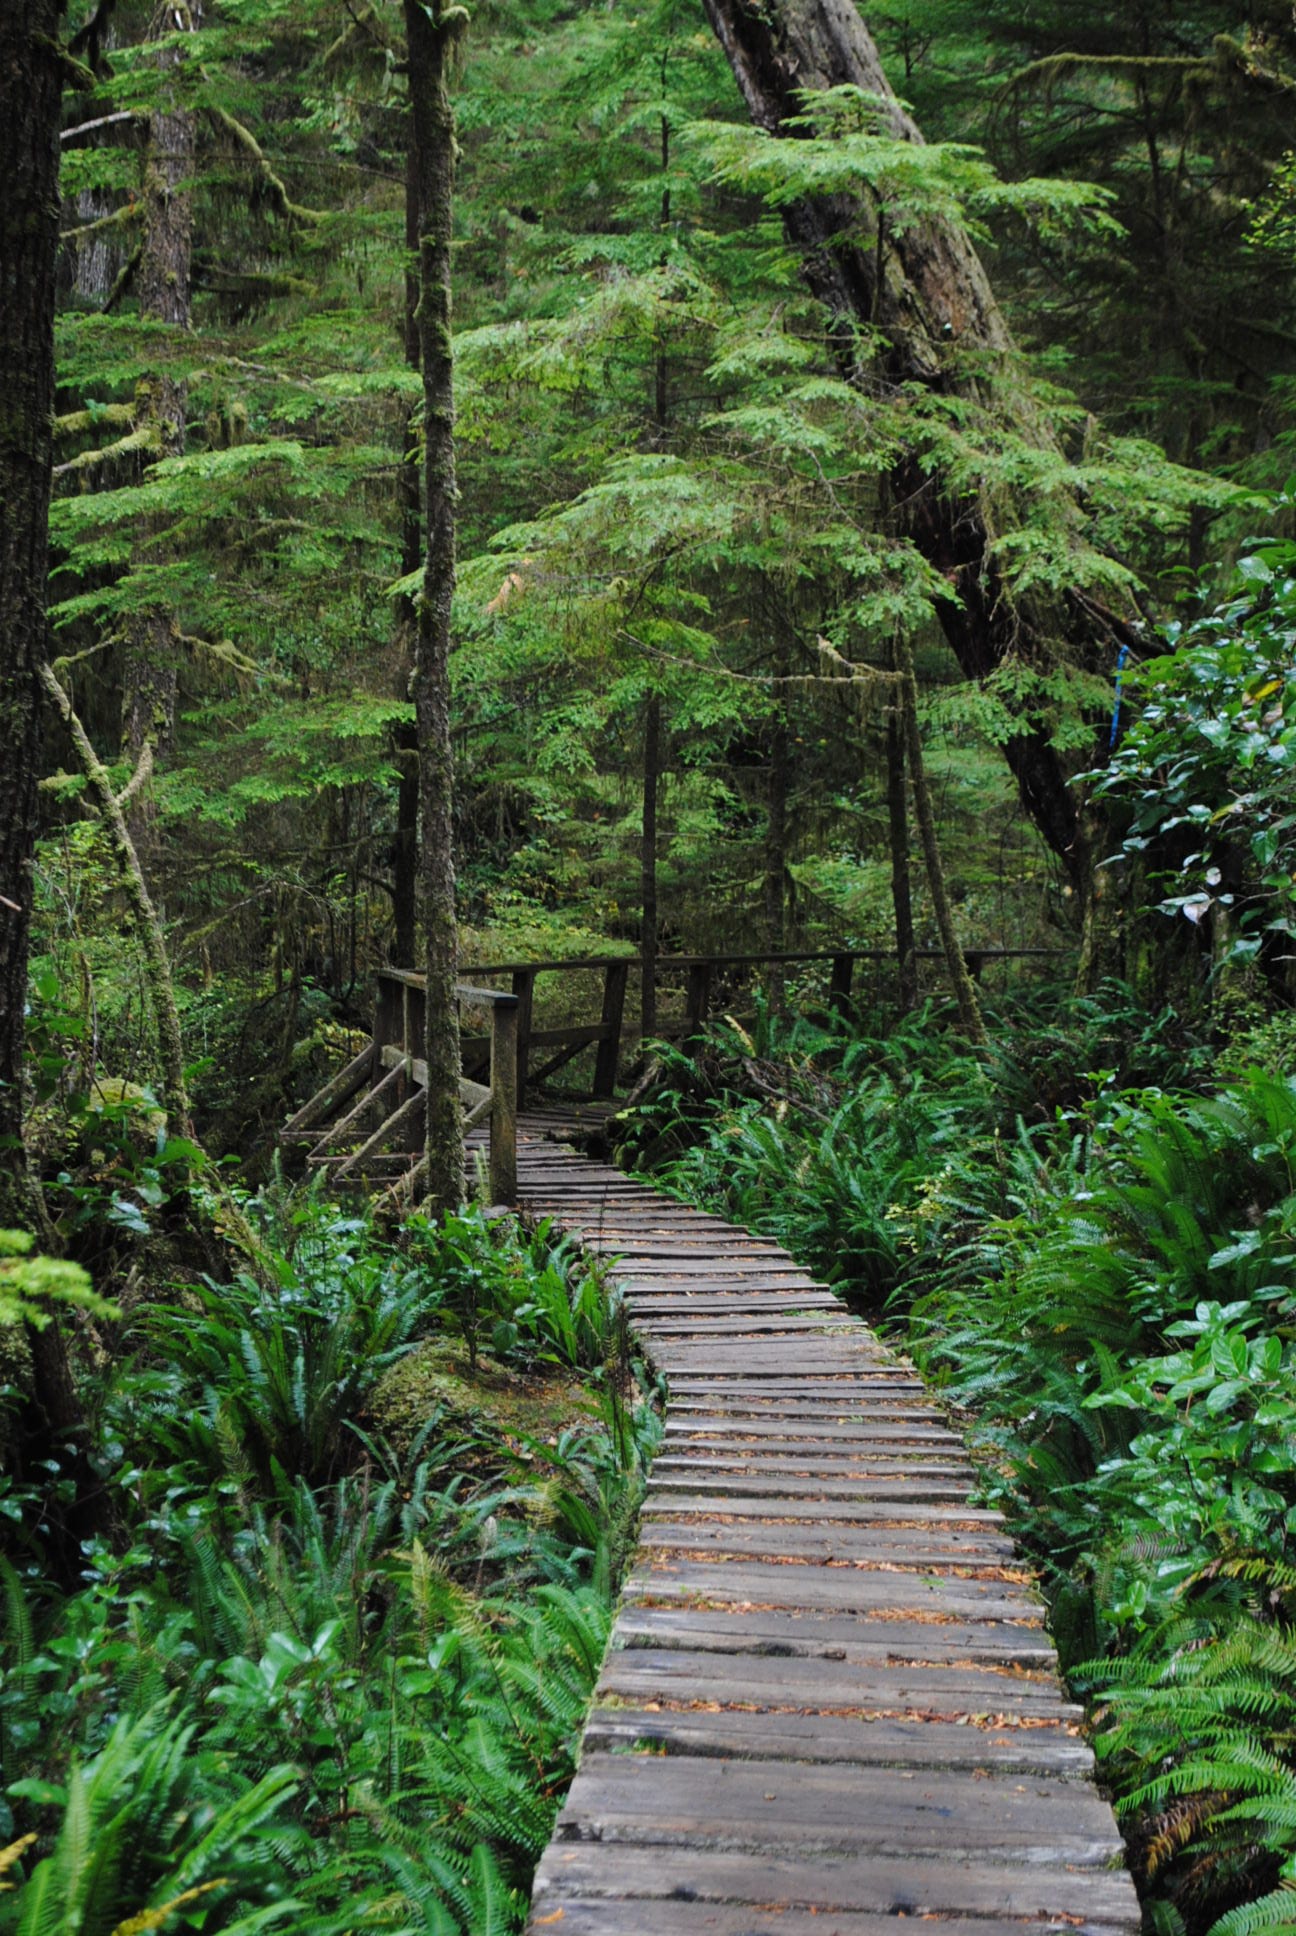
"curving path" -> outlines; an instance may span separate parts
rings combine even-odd
[[[584,1738],[581,1766],[535,1879],[530,1930],[597,1936],[889,1936],[899,1919],[917,1919],[943,1936],[1006,1936],[1044,1929],[1108,1936],[1139,1929],[1138,1906],[1111,1811],[1097,1791],[1077,1708],[1062,1689],[1032,1579],[994,1513],[972,1505],[974,1471],[916,1375],[777,1245],[666,1199],[613,1169],[545,1139],[554,1121],[523,1117],[518,1156],[521,1201],[612,1259],[642,1349],[670,1382],[665,1436],[643,1507],[640,1542]]]

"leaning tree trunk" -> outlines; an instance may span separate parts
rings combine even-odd
[[[788,231],[803,253],[806,280],[833,317],[841,357],[852,373],[875,384],[879,375],[895,390],[908,383],[967,398],[990,412],[1001,430],[1059,457],[1055,439],[1018,378],[1018,356],[982,265],[966,234],[950,223],[929,218],[880,236],[877,212],[863,196],[798,203],[787,216]],[[966,677],[981,680],[1014,657],[1045,667],[1061,654],[1076,664],[1092,663],[1105,624],[1121,637],[1125,622],[1076,597],[1054,600],[1009,594],[993,556],[995,542],[1041,508],[998,495],[947,491],[919,455],[902,456],[893,479],[893,502],[904,506],[907,533],[951,589],[938,608],[942,626]],[[892,91],[869,32],[850,0],[703,0],[756,125],[777,136],[796,137],[801,91],[855,85],[879,103],[883,133],[918,144],[923,136]],[[1044,724],[1026,714],[1004,748],[1024,804],[1085,900],[1092,880],[1090,858],[1076,798]],[[880,330],[886,345],[879,367],[856,368],[859,324]],[[1051,508],[1062,541],[1080,522],[1074,501],[1060,498]]]
[[[48,512],[51,486],[54,397],[53,326],[58,228],[58,135],[61,103],[60,0],[0,0],[0,315],[0,594],[0,1226],[25,1223],[26,1184],[22,1150],[23,1041],[32,897],[41,707],[41,668],[45,657]]]
[[[420,295],[419,324],[424,393],[426,530],[425,580],[420,598],[414,693],[420,767],[420,880],[426,938],[427,1190],[433,1208],[450,1210],[462,1200],[464,1179],[459,1034],[456,996],[457,944],[452,816],[453,788],[449,668],[452,594],[454,589],[456,492],[451,333],[451,244],[455,153],[454,121],[446,72],[455,42],[468,22],[466,12],[458,6],[427,8],[417,0],[405,0],[414,166],[419,222]]]

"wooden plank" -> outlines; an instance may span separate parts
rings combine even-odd
[[[641,1551],[623,1590],[626,1598],[646,1605],[697,1604],[705,1607],[734,1605],[859,1613],[897,1612],[903,1616],[932,1619],[1024,1619],[1041,1617],[1041,1601],[1028,1582],[949,1571],[898,1572],[884,1569],[817,1564],[791,1565],[748,1557],[737,1563],[717,1564],[714,1558],[695,1560],[665,1551]]]
[[[597,1752],[584,1758],[559,1819],[557,1838],[662,1845],[704,1837],[709,1846],[747,1849],[754,1853],[819,1851],[827,1855],[874,1851],[886,1856],[974,1862],[992,1856],[1021,1863],[1100,1870],[1124,1852],[1108,1805],[1088,1786],[1039,1774],[1028,1781],[955,1771],[857,1767],[848,1769],[786,1761],[709,1760]]]
[[[412,1094],[393,1112],[353,1154],[343,1160],[335,1172],[335,1180],[339,1181],[374,1155],[391,1138],[421,1115],[425,1107],[426,1091],[418,1090]],[[412,1164],[414,1155],[401,1151],[402,1158]]]
[[[965,1532],[944,1523],[913,1525],[909,1514],[898,1514],[873,1526],[809,1526],[786,1521],[747,1521],[718,1526],[705,1518],[693,1523],[648,1517],[641,1530],[641,1548],[646,1552],[669,1552],[701,1556],[778,1561],[790,1565],[799,1561],[855,1567],[884,1566],[897,1573],[962,1568],[983,1573],[1004,1568],[1013,1554],[1012,1542],[974,1531]]]
[[[651,1751],[708,1758],[787,1759],[810,1763],[980,1770],[992,1763],[998,1773],[1047,1771],[1060,1778],[1092,1779],[1095,1758],[1080,1730],[1067,1721],[1019,1728],[972,1722],[828,1713],[802,1713],[705,1704],[698,1707],[671,1707],[658,1702],[647,1706],[595,1704],[585,1736],[590,1751],[630,1752],[640,1745]]]
[[[967,1528],[1003,1528],[1003,1514],[970,1504],[972,1486],[953,1479],[923,1479],[917,1475],[879,1479],[865,1486],[855,1479],[809,1479],[800,1485],[778,1473],[769,1473],[762,1488],[759,1472],[744,1484],[725,1473],[712,1494],[694,1490],[687,1479],[651,1479],[642,1510],[646,1517],[727,1522],[755,1520],[769,1526],[804,1520],[813,1526],[846,1526],[883,1521]]]
[[[336,1145],[365,1115],[374,1104],[397,1092],[403,1077],[403,1065],[390,1069],[343,1118],[328,1127],[315,1147],[315,1153],[323,1153],[329,1145]]]
[[[567,1936],[896,1936],[895,1916],[835,1910],[826,1926],[821,1910],[789,1909],[781,1905],[714,1903],[697,1904],[687,1899],[654,1901],[566,1897],[550,1912],[562,1921],[547,1926]],[[926,1936],[1119,1936],[1113,1925],[1087,1921],[1046,1922],[956,1917],[925,1923]],[[528,1925],[534,1936],[544,1936],[546,1925],[542,1920]]]
[[[616,1624],[616,1644],[623,1649],[643,1645],[772,1655],[828,1655],[845,1660],[975,1660],[1056,1670],[1056,1654],[1041,1622],[952,1621],[944,1623],[908,1619],[894,1610],[883,1616],[842,1615],[778,1609],[645,1607],[630,1603],[621,1607]]]
[[[318,1123],[331,1110],[349,1100],[370,1077],[374,1068],[374,1044],[367,1044],[345,1067],[326,1082],[288,1121],[280,1132],[280,1138],[296,1140],[296,1133],[305,1130]]]
[[[1079,1726],[1084,1708],[1065,1700],[1056,1678],[1039,1670],[857,1660],[839,1661],[823,1657],[730,1655],[678,1648],[654,1649],[635,1647],[610,1654],[598,1685],[596,1699],[623,1698],[642,1704],[653,1700],[820,1713],[828,1710],[936,1717],[951,1723],[967,1717],[987,1717],[1000,1727],[1011,1725],[1007,1717],[1040,1719]]]
[[[1108,1924],[1126,1936],[1137,1936],[1142,1920],[1130,1876],[1097,1868],[1064,1869],[1040,1865],[905,1859],[878,1855],[800,1860],[755,1853],[675,1846],[669,1851],[625,1843],[559,1842],[553,1843],[540,1862],[533,1899],[533,1928],[571,1896],[634,1899],[677,1899],[700,1903],[780,1903],[819,1911],[862,1910],[893,1917],[980,1915],[1034,1919],[1047,1926],[1049,1917],[1060,1917],[1071,1930],[1087,1923]]]

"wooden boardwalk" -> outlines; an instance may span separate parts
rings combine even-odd
[[[530,1930],[586,1936],[878,1936],[917,1918],[949,1936],[1000,1936],[1042,1929],[1110,1936],[1139,1929],[1139,1910],[1112,1813],[1094,1786],[1092,1758],[1058,1676],[1034,1586],[995,1513],[970,1505],[975,1477],[959,1442],[913,1372],[778,1246],[690,1209],[552,1140],[554,1121],[522,1118],[519,1154],[520,1199],[609,1259],[643,1351],[670,1383],[665,1435],[643,1507],[640,1542],[584,1738],[581,1766],[536,1876]]]

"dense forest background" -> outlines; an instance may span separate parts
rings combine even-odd
[[[1079,592],[1145,619],[1133,645],[1143,655],[1205,564],[1222,570],[1288,473],[1291,265],[1285,245],[1283,24],[1181,8],[1069,18],[943,6],[874,21],[882,51],[933,145],[915,154],[869,132],[867,104],[838,101],[819,141],[846,153],[900,233],[930,210],[978,239],[1025,354],[1002,380],[1028,389],[1038,434],[980,404],[850,382],[777,211],[828,159],[810,140],[762,153],[714,34],[689,10],[476,15],[456,86],[460,155],[454,255],[460,572],[455,612],[456,829],[464,958],[575,954],[640,940],[643,771],[660,769],[655,888],[661,945],[891,940],[884,695],[824,690],[819,638],[860,666],[887,666],[902,634],[916,653],[927,752],[965,941],[987,946],[1070,945],[1080,896],[1022,808],[1002,750],[1025,712],[1077,772],[1102,753],[1124,635],[1115,616],[968,680],[934,619],[942,587],[888,498],[901,445],[964,485],[1025,491],[1026,511],[999,547],[1009,589]],[[52,591],[57,667],[92,743],[122,785],[151,744],[131,820],[167,930],[199,1100],[233,1143],[274,1124],[314,1030],[358,1013],[376,960],[413,957],[410,575],[422,561],[413,491],[421,405],[405,220],[408,119],[398,17],[379,8],[213,9],[158,38],[146,7],[111,13],[111,76],[76,98],[65,128]],[[69,996],[86,968],[96,981],[96,1029],[123,1078],[149,1068],[149,1004],[130,968],[83,761],[57,727],[48,734],[37,962]]]
[[[1039,1561],[1158,1936],[1294,1928],[1292,1264],[1296,1254],[1296,798],[1292,791],[1296,429],[1296,32],[1289,7],[941,0],[875,9],[835,42],[811,0],[431,6],[380,0],[5,4],[0,20],[7,125],[60,113],[48,564],[49,620],[23,686],[16,626],[0,696],[5,749],[43,708],[39,771],[5,753],[0,1128],[3,1378],[0,1749],[0,1931],[516,1929],[600,1656],[656,1413],[598,1274],[562,1245],[455,1204],[396,1228],[283,1174],[274,1132],[367,1033],[374,968],[426,965],[439,921],[428,894],[427,626],[459,554],[448,640],[459,962],[627,955],[640,964],[647,1038],[677,996],[650,993],[657,954],[875,948],[895,956],[834,1020],[813,964],[726,989],[743,1013],[684,1050],[627,1043],[624,1075],[647,1075],[621,1158],[781,1239],[905,1343],[981,1437],[987,1484]],[[453,440],[429,243],[429,182],[452,220]],[[455,183],[429,163],[432,44],[454,101]],[[24,505],[11,461],[34,389],[20,370],[0,420],[10,531]],[[47,328],[9,265],[10,364]],[[969,983],[960,951],[1028,951]],[[40,227],[11,218],[0,253],[16,264]],[[30,179],[14,141],[11,210]],[[30,914],[29,977],[11,938]]]

